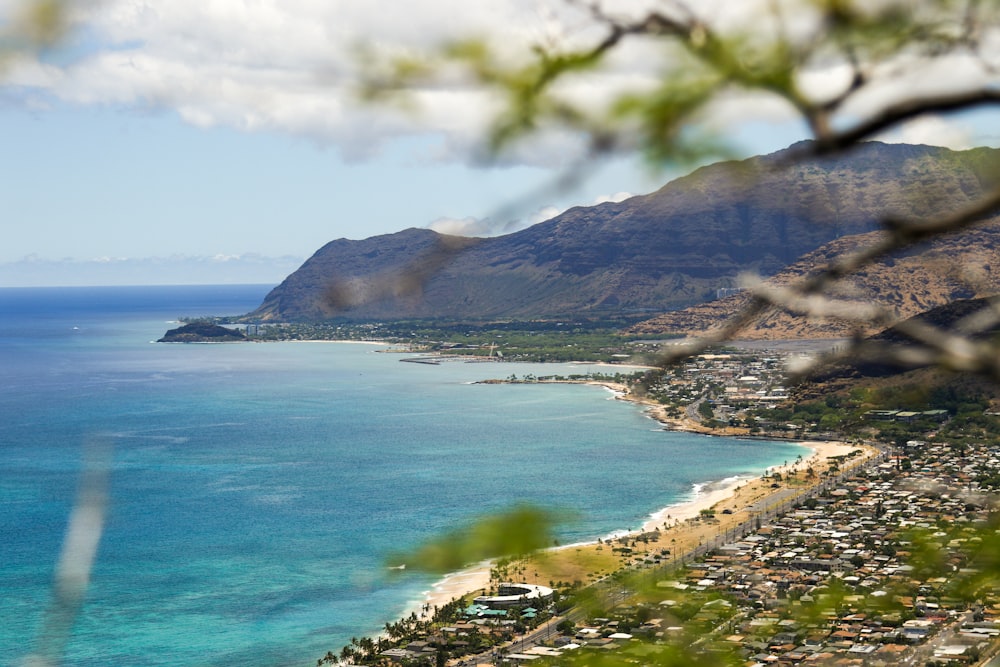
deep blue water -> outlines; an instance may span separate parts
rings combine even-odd
[[[530,364],[407,364],[371,345],[324,343],[169,345],[151,343],[183,315],[245,313],[260,304],[268,286],[189,287],[0,289],[0,591],[0,664],[16,664],[34,648],[51,595],[53,572],[76,494],[85,449],[97,443],[111,447],[108,514],[89,588],[66,647],[65,665],[314,665],[317,658],[403,614],[433,582],[426,576],[389,577],[385,557],[484,513],[527,501],[575,511],[579,519],[559,529],[562,542],[590,539],[639,524],[653,511],[684,499],[695,484],[759,470],[802,453],[794,445],[702,437],[662,431],[635,406],[613,400],[600,388],[564,385],[472,385],[475,380],[555,371]]]

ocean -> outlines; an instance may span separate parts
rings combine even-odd
[[[654,511],[689,498],[697,485],[738,475],[757,474],[804,452],[793,444],[706,437],[665,431],[633,404],[615,400],[606,389],[583,385],[472,384],[479,379],[588,371],[597,367],[506,363],[400,364],[401,355],[367,343],[296,343],[185,345],[153,343],[182,316],[243,313],[257,307],[270,286],[0,288],[0,618],[0,664],[17,664],[44,647],[43,627],[53,594],[53,574],[77,493],[86,451],[108,450],[108,502],[104,528],[86,592],[60,656],[64,666],[311,666],[328,651],[336,652],[354,636],[372,635],[414,607],[434,582],[433,576],[388,569],[386,557],[486,513],[524,502],[571,511],[575,519],[557,530],[561,543],[584,541],[640,526]]]

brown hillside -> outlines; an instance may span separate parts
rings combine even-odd
[[[990,223],[958,235],[950,236],[924,247],[876,263],[843,282],[837,296],[851,302],[878,304],[893,311],[899,319],[905,319],[934,307],[959,300],[1000,292],[1000,218]],[[738,294],[681,310],[664,314],[636,325],[629,332],[645,335],[684,334],[697,335],[720,326],[749,301],[747,294]],[[858,334],[866,336],[877,332],[871,328],[858,331],[850,324],[842,321],[805,319],[783,311],[769,313],[737,335],[744,339],[839,338]],[[873,232],[836,239],[807,254],[768,281],[778,285],[791,284],[828,263],[841,254],[851,252],[873,242],[881,232]]]

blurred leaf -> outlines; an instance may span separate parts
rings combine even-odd
[[[64,38],[67,28],[67,13],[64,0],[25,0],[10,10],[10,17],[0,16],[0,57],[27,53],[57,45]]]
[[[515,558],[527,555],[552,544],[552,528],[557,522],[557,516],[552,512],[523,504],[505,513],[485,517],[464,528],[450,532],[421,546],[411,554],[398,554],[390,559],[390,565],[397,566],[404,562],[407,567],[435,573],[453,572],[471,564],[494,558]]]
[[[30,38],[35,42],[41,45],[52,45],[61,39],[64,34],[66,26],[66,13],[64,3],[60,0],[36,0],[27,7],[25,26],[30,32]]]

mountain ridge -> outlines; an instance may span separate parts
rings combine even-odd
[[[574,208],[519,232],[491,238],[453,237],[415,228],[359,241],[339,239],[323,246],[274,290],[250,317],[278,321],[312,321],[332,319],[477,318],[528,319],[586,315],[660,313],[706,302],[721,288],[735,286],[738,275],[747,271],[773,276],[805,255],[838,238],[873,231],[884,214],[917,219],[954,209],[982,195],[1000,158],[996,148],[957,152],[942,148],[872,142],[838,159],[792,160],[808,147],[799,144],[774,154],[705,166],[654,191],[621,202]]]

